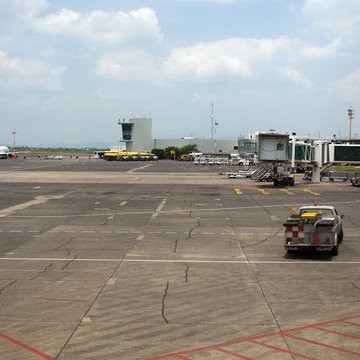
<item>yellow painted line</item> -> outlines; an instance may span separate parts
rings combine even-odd
[[[281,189],[280,191],[287,194],[288,195],[293,196],[291,195],[295,195],[295,193],[290,191],[286,189]]]
[[[312,190],[304,189],[303,190],[303,191],[309,193],[313,195],[319,196],[320,194],[316,192],[310,191]]]
[[[241,190],[238,188],[234,188],[235,193],[238,195],[239,195],[243,194]]]
[[[258,189],[258,191],[262,193],[264,195],[271,195],[269,194],[271,193],[266,190],[262,189]]]

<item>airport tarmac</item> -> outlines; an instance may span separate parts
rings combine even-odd
[[[0,360],[31,359],[192,359],[360,359],[360,190],[347,183],[296,184],[293,188],[274,188],[271,184],[255,183],[248,179],[229,179],[218,174],[220,167],[170,161],[148,162],[109,162],[82,157],[62,160],[10,159],[0,160]],[[344,240],[340,246],[338,256],[321,253],[304,253],[286,256],[283,244],[283,224],[291,208],[315,202],[334,205],[344,216]]]

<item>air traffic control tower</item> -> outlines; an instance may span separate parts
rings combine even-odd
[[[152,118],[133,118],[128,120],[119,120],[118,124],[122,126],[122,139],[120,139],[120,142],[124,142],[126,146],[126,151],[135,151],[133,152],[142,151],[151,151],[153,146],[152,133]]]

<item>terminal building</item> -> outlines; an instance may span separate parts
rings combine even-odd
[[[126,151],[133,152],[145,151],[149,151],[153,148],[152,131],[152,118],[135,118],[127,120],[123,119],[118,122],[122,129],[122,139],[119,140],[125,144]]]
[[[180,148],[187,145],[197,145],[198,151],[207,154],[241,154],[258,153],[258,147],[257,134],[250,135],[248,138],[243,137],[233,140],[203,139],[190,138],[172,139],[153,139],[152,134],[152,118],[132,118],[128,120],[119,120],[119,124],[122,129],[122,138],[120,142],[125,143],[125,150],[131,152],[138,152],[145,151],[149,152],[153,149],[164,149],[171,146]],[[291,159],[293,168],[295,163],[306,164],[310,164],[316,162],[320,167],[330,163],[360,163],[360,139],[347,139],[342,140],[333,138],[325,140],[305,139],[299,139],[294,133],[290,138],[289,160]]]
[[[126,151],[150,151],[155,148],[160,149],[164,149],[170,146],[181,147],[188,145],[197,145],[198,150],[203,153],[230,154],[238,151],[238,140],[201,139],[193,138],[167,139],[154,139],[152,136],[152,118],[132,118],[128,120],[119,120],[118,124],[122,127],[122,137],[119,141],[125,143]]]

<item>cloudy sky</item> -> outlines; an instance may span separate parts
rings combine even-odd
[[[219,124],[216,131],[217,138],[236,137],[256,131],[271,129],[313,137],[349,136],[347,109],[351,105],[356,112],[352,132],[360,137],[360,0],[106,0],[0,0],[0,103],[1,119],[0,144],[13,144],[12,131],[16,131],[16,145],[47,145],[91,143],[117,144],[121,134],[117,119],[148,116],[153,117],[153,138],[177,138],[183,136],[209,138],[211,134],[210,111],[213,102],[215,119]]]

